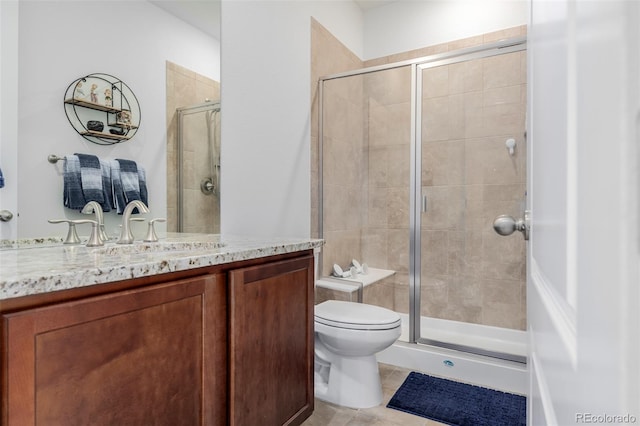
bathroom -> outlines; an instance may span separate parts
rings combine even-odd
[[[221,229],[223,233],[284,236],[313,235],[317,220],[312,201],[316,196],[312,178],[316,164],[311,158],[313,139],[310,109],[310,33],[311,17],[319,22],[344,44],[362,54],[363,37],[384,48],[385,39],[379,27],[364,18],[361,10],[348,2],[263,2],[222,2],[223,35],[220,64],[198,64],[199,58],[185,58],[192,49],[182,49],[174,34],[168,37],[167,25],[178,25],[167,15],[142,2],[117,3],[129,12],[118,19],[130,20],[130,29],[149,19],[158,19],[158,33],[150,37],[154,45],[175,46],[174,62],[206,75],[221,64],[220,75],[211,75],[213,79],[222,81],[221,94],[224,104],[222,131],[222,180]],[[145,82],[154,82],[154,87],[163,87],[167,56],[151,58],[156,48],[145,49],[139,34],[131,30],[97,43],[104,54],[95,55],[96,45],[80,36],[75,24],[88,21],[96,28],[112,25],[107,17],[115,11],[111,8],[96,12],[82,9],[78,3],[40,3],[26,2],[27,7],[43,7],[43,18],[33,23],[20,23],[13,53],[20,61],[5,61],[5,52],[11,53],[11,44],[3,35],[2,88],[2,169],[7,180],[17,175],[20,182],[29,182],[29,189],[11,194],[9,184],[1,192],[3,206],[20,206],[20,221],[13,237],[28,238],[51,234],[51,226],[45,222],[57,211],[41,209],[42,203],[56,210],[60,196],[45,183],[59,180],[58,171],[45,160],[49,153],[61,154],[93,148],[78,139],[60,112],[57,117],[49,111],[61,111],[62,89],[80,74],[106,70],[129,76],[128,83],[139,90],[143,107],[141,133],[130,143],[104,149],[108,156],[125,156],[141,160],[149,169],[148,180],[154,182],[151,195],[152,209],[160,216],[164,215],[166,176],[166,127],[152,123],[165,123],[164,101],[156,101],[159,94]],[[443,17],[431,25],[442,38],[422,40],[417,45],[404,47],[402,51],[527,24],[527,9],[514,21],[499,22],[496,27],[488,28],[477,23],[485,8],[462,7],[464,2],[453,2],[457,14],[452,25]],[[4,124],[13,110],[3,102],[16,88],[21,93],[17,116],[21,124],[12,130]],[[631,341],[631,352],[621,349],[602,358],[627,360],[626,353],[637,354],[637,341]],[[124,65],[138,56],[145,51],[145,68],[136,65],[136,72]],[[13,85],[4,78],[20,72],[19,85]],[[70,66],[79,58],[88,58],[83,67]],[[629,311],[621,301],[622,307],[608,308],[608,312]],[[9,20],[5,9],[2,14],[3,31],[8,31],[5,20]],[[252,28],[261,37],[249,37],[245,28]],[[630,289],[621,300],[636,300]],[[110,50],[114,37],[121,50]],[[637,377],[637,368],[622,369]],[[552,162],[556,157],[550,153],[544,159]],[[621,399],[634,400],[632,392]],[[36,119],[43,127],[30,125]],[[3,2],[3,8],[11,7],[11,2]],[[69,66],[50,67],[58,62]],[[600,405],[590,405],[593,411]]]

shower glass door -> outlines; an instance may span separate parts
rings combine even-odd
[[[409,192],[412,133],[411,104],[412,70],[410,65],[327,79],[322,82],[321,165],[322,178],[321,231],[326,244],[323,248],[319,275],[324,279],[331,279],[333,264],[348,271],[353,258],[379,272],[359,275],[353,282],[363,282],[362,299],[364,303],[375,305],[396,311],[404,318],[402,340],[408,341],[409,293],[409,215],[410,207]],[[356,300],[355,296],[345,291],[318,287],[316,293],[316,303],[327,299]],[[382,278],[374,278],[382,269],[391,275]]]
[[[177,228],[178,232],[208,233],[213,234],[220,233],[220,102],[206,102],[202,104],[177,109],[178,123],[177,128],[178,154]]]
[[[418,341],[521,361],[521,348],[508,346],[513,340],[509,333],[516,333],[526,328],[525,242],[519,233],[504,238],[495,233],[492,226],[495,217],[503,213],[521,218],[524,205],[526,176],[525,169],[526,54],[523,46],[480,52],[442,61],[417,65],[416,92],[416,199],[415,213],[419,236],[415,244],[416,282],[413,318]]]

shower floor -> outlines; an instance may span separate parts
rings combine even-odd
[[[479,349],[483,351],[501,353],[512,356],[526,358],[527,354],[527,333],[523,331],[440,319],[426,317],[422,317],[420,326],[421,338],[445,343],[470,347]],[[402,321],[402,333],[399,341],[409,342],[409,319],[408,314],[400,314]]]

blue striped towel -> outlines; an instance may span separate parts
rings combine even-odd
[[[123,214],[126,203],[122,186],[121,176],[120,169],[120,163],[116,160],[110,160],[109,162],[111,178],[112,198],[111,196],[113,210],[116,210],[117,214]]]
[[[83,195],[86,202],[95,201],[100,204],[104,204],[103,183],[102,172],[100,162],[97,156],[92,155],[75,153],[79,160],[81,181]]]
[[[138,170],[138,177],[140,192],[141,201],[146,204],[148,208],[149,205],[148,202],[148,193],[146,183],[146,174],[145,169],[141,166],[139,165],[137,166]]]
[[[111,211],[114,207],[111,179],[111,169],[108,161],[100,159],[100,164],[102,179],[102,188],[104,201],[101,205],[104,212]]]
[[[68,208],[72,209],[81,210],[86,203],[83,195],[79,160],[76,155],[67,155],[65,158],[63,170],[63,205]]]
[[[122,214],[127,204],[134,200],[139,200],[148,206],[148,194],[145,169],[141,166],[137,165],[136,162],[130,160],[116,159],[109,162],[111,177],[111,181],[112,191],[110,195],[110,200],[114,209],[118,214]],[[138,209],[134,209],[132,213],[138,213]]]
[[[128,203],[134,200],[141,200],[139,182],[138,168],[136,162],[130,160],[116,159],[120,167],[120,175],[125,201]]]

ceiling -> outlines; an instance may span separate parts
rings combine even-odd
[[[220,41],[220,0],[195,1],[193,0],[148,0],[152,3],[180,19],[197,28],[216,39]]]
[[[392,3],[396,2],[398,0],[354,0],[354,1],[361,9],[361,10],[365,11],[383,6]]]
[[[167,12],[179,18],[218,40],[220,40],[220,4],[221,0],[209,0],[205,1],[199,0],[151,0],[149,1]],[[366,11],[393,3],[399,0],[354,0],[361,10]]]

